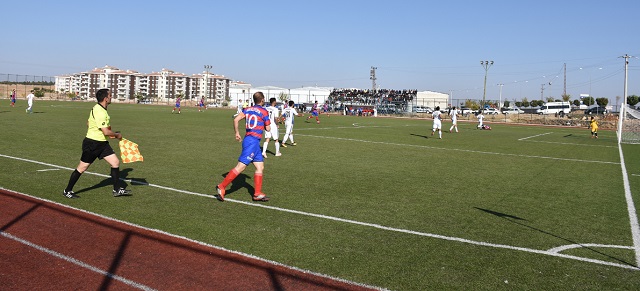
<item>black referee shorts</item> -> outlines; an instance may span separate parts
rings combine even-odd
[[[90,164],[94,162],[96,158],[101,159],[115,153],[108,142],[109,141],[98,141],[87,138],[84,138],[82,145],[82,155],[80,161]]]

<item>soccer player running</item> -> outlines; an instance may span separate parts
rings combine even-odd
[[[232,169],[229,172],[222,182],[216,186],[218,200],[224,201],[226,188],[239,174],[243,172],[250,163],[253,163],[256,169],[254,176],[255,186],[255,192],[252,196],[253,201],[269,201],[269,197],[262,193],[262,186],[264,166],[264,160],[261,154],[260,142],[264,131],[269,131],[271,127],[271,123],[266,109],[262,107],[264,104],[264,96],[262,92],[253,93],[254,105],[245,109],[234,118],[234,123],[235,139],[242,142],[242,152],[239,157],[237,165]],[[239,121],[246,118],[246,134],[243,140],[239,132]]]
[[[441,131],[442,125],[442,113],[440,112],[440,108],[438,105],[433,112],[432,114],[433,120],[433,126],[431,135],[432,137],[437,129],[440,140],[442,137],[442,129]]]
[[[483,121],[485,117],[484,116],[480,110],[477,116],[478,122],[477,128],[479,129],[483,129]]]
[[[321,123],[320,122],[319,120],[318,105],[318,101],[316,100],[312,106],[311,113],[311,115],[306,119],[308,120],[314,117],[315,117],[317,124]]]
[[[295,116],[302,116],[302,113],[298,113],[294,107],[295,102],[291,100],[288,102],[289,106],[283,110],[282,116],[285,118],[285,133],[284,137],[282,141],[282,147],[287,147],[285,143],[286,143],[287,139],[290,139],[293,146],[298,145],[294,141],[293,133],[294,119]]]
[[[176,109],[178,110],[178,114],[182,113],[181,112],[181,99],[182,98],[178,97],[177,96],[175,106],[172,111],[172,115],[174,113]]]
[[[452,125],[449,130],[450,134],[455,127],[455,132],[458,133],[457,121],[458,113],[458,112],[455,106],[451,109],[451,110],[450,114],[452,123]]]
[[[15,107],[16,97],[16,89],[13,89],[13,90],[11,94],[11,107]]]
[[[266,107],[266,109],[268,112],[269,119],[271,122],[270,131],[265,132],[265,141],[263,145],[262,152],[263,157],[267,158],[266,152],[269,141],[273,139],[275,143],[275,150],[276,148],[275,156],[281,156],[280,149],[280,142],[278,141],[279,133],[277,122],[279,115],[279,110],[276,105],[276,98],[270,98],[270,106]]]
[[[111,167],[111,176],[113,184],[112,195],[116,197],[130,194],[131,191],[119,186],[119,174],[120,176],[119,165],[120,161],[107,140],[107,137],[112,138],[122,139],[122,135],[118,132],[112,131],[110,124],[110,117],[107,111],[108,104],[111,104],[111,92],[107,89],[99,89],[96,94],[98,102],[92,109],[89,115],[88,122],[88,130],[82,144],[82,154],[78,165],[71,175],[67,187],[63,191],[63,195],[68,198],[80,198],[72,190],[74,186],[80,177],[96,159],[103,159],[109,163]]]
[[[33,108],[34,94],[34,90],[31,90],[29,95],[27,96],[27,100],[28,108],[26,109],[26,113],[33,113]]]
[[[201,97],[201,99],[198,104],[199,108],[198,111],[201,112],[204,110],[206,110],[204,97]]]
[[[591,130],[591,138],[594,138],[594,136],[597,140],[598,136],[598,125],[597,121],[593,115],[590,120],[590,122],[589,126]]]

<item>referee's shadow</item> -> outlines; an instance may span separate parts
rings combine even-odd
[[[227,190],[225,196],[235,192],[244,188],[248,191],[251,196],[255,192],[255,188],[247,181],[251,179],[251,177],[243,173],[240,173],[233,181],[229,190]],[[230,173],[226,173],[221,176],[225,177]]]
[[[102,188],[107,187],[112,190],[113,185],[113,181],[111,177],[109,176],[98,183],[92,186],[75,191],[73,192],[76,194]],[[122,179],[127,178],[128,174],[134,169],[128,168],[126,169],[122,169],[120,172],[120,179]],[[120,180],[118,186],[124,188],[126,188],[130,185],[124,181]]]

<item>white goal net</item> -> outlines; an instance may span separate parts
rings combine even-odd
[[[618,141],[621,143],[636,144],[640,144],[640,110],[628,105],[622,105],[620,109],[621,113],[619,117],[618,128]]]

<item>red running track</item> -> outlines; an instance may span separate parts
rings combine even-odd
[[[371,287],[318,275],[170,235],[102,217],[66,206],[31,197],[24,194],[0,190],[0,290],[133,290],[137,289],[160,290],[373,290]]]

